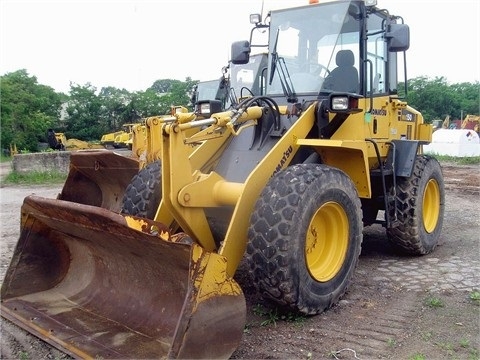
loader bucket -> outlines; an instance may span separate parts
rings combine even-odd
[[[21,234],[1,288],[1,315],[40,338],[72,356],[79,358],[129,359],[152,358],[229,358],[242,338],[246,312],[244,295],[238,284],[226,274],[226,258],[214,253],[209,253],[185,236],[169,234],[164,226],[153,221],[120,215],[103,208],[34,196],[26,197],[22,206]]]
[[[127,187],[130,183],[132,179],[139,171],[139,162],[135,159],[120,155],[111,151],[105,150],[98,150],[96,151],[84,151],[72,152],[70,156],[70,168],[69,173],[61,193],[58,199],[89,205],[101,207],[117,212],[119,212],[122,206],[123,196]]]

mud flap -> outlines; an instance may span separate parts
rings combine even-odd
[[[82,151],[72,152],[70,156],[70,166],[69,173],[61,193],[58,198],[64,200],[87,205],[102,207],[116,212],[120,211],[125,190],[139,170],[139,162],[135,159],[120,155],[114,152],[106,150],[88,151]]]
[[[203,248],[179,236],[171,236],[163,225],[149,220],[120,215],[102,208],[29,195],[23,203],[21,234],[1,289],[1,315],[68,354],[82,358],[228,358],[240,343],[245,323],[246,309],[244,296],[238,284],[226,274],[226,259],[218,254],[206,252]]]

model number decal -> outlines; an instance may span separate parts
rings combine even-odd
[[[407,110],[404,110],[401,112],[400,121],[411,122],[415,122],[416,120],[416,115],[413,113]]]

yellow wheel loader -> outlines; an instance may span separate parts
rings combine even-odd
[[[111,133],[107,133],[101,136],[100,144],[107,148],[113,147],[114,142],[116,137],[122,134],[124,131],[120,130],[122,131],[116,131]]]
[[[409,48],[409,29],[402,19],[373,4],[357,0],[315,4],[269,12],[266,18],[251,16],[256,29],[269,32],[268,54],[263,95],[248,97],[230,109],[212,114],[206,119],[189,119],[180,113],[159,125],[161,130],[147,141],[148,152],[156,138],[161,164],[133,180],[123,198],[97,191],[102,199],[88,198],[65,188],[57,200],[28,196],[23,203],[20,238],[2,285],[1,315],[69,354],[81,358],[229,358],[242,339],[246,310],[243,291],[233,278],[241,261],[245,261],[253,283],[264,298],[272,301],[282,310],[310,315],[321,313],[337,302],[351,283],[361,249],[363,227],[379,222],[386,228],[386,238],[402,251],[417,255],[428,254],[436,248],[442,227],[446,194],[441,169],[437,160],[422,154],[422,146],[431,140],[432,126],[424,123],[423,116],[398,96],[397,60]],[[256,44],[251,39],[232,44],[232,64],[246,64]],[[95,163],[98,170],[114,161],[99,151]],[[132,204],[144,201],[142,210],[135,213]],[[150,196],[156,187],[158,196]]]
[[[132,147],[133,127],[139,124],[135,124],[131,123],[133,124],[125,124],[121,126],[126,130],[124,130],[115,136],[113,143],[113,147],[117,149],[120,148],[127,148],[131,151]]]

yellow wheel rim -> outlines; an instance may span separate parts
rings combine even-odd
[[[440,189],[438,184],[436,180],[430,179],[427,184],[423,196],[423,224],[426,232],[431,233],[434,231],[437,225],[440,211]]]
[[[342,267],[346,257],[349,239],[349,224],[347,214],[341,205],[335,202],[327,202],[320,207],[316,212],[310,222],[306,237],[305,250],[305,257],[308,270],[313,278],[320,282],[325,282],[330,280],[335,277]]]

